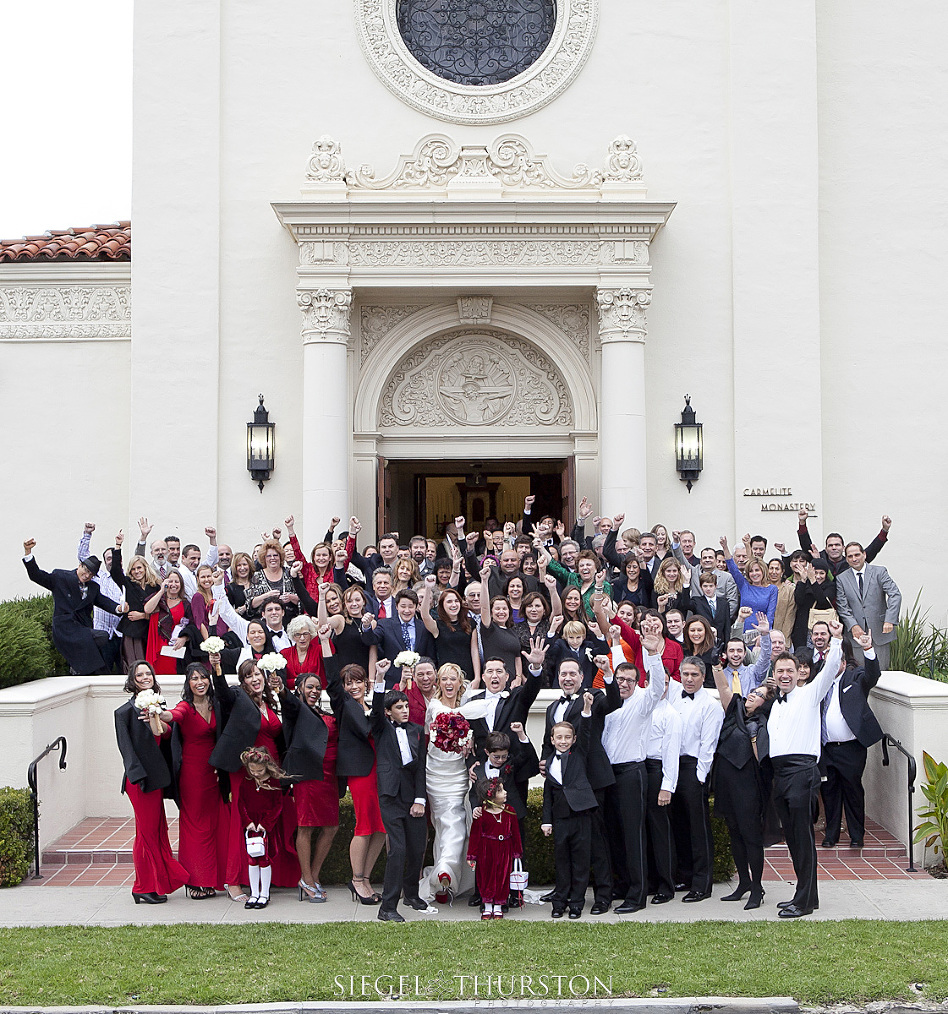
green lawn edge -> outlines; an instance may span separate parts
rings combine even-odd
[[[548,976],[545,999],[557,999],[557,985],[548,977],[560,975],[559,996],[570,999],[569,980],[599,982],[586,996],[617,997],[731,996],[736,997],[791,996],[804,1005],[920,998],[914,984],[924,983],[923,998],[940,1001],[948,996],[948,921],[842,921],[740,924],[719,922],[582,925],[535,923],[410,924],[402,926],[356,923],[232,926],[193,924],[153,927],[53,927],[0,929],[0,1003],[12,1006],[167,1004],[209,1005],[260,1002],[382,999],[373,989],[374,977],[409,976],[405,999],[474,999],[471,976],[493,976],[494,986],[480,987],[479,998],[525,997],[521,977],[528,976],[536,991],[542,975]],[[458,976],[467,976],[462,995]]]

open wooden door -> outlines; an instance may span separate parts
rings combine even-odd
[[[562,488],[561,494],[562,498],[562,506],[561,515],[566,525],[567,532],[569,532],[575,517],[573,506],[575,499],[575,457],[571,455],[566,459],[565,468],[561,474]]]
[[[388,468],[388,460],[379,455],[377,471],[377,521],[376,542],[382,534],[390,531],[390,513],[391,483]]]

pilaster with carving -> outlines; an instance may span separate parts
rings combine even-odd
[[[597,303],[599,318],[599,340],[601,345],[615,342],[635,342],[644,344],[647,336],[647,317],[646,312],[651,300],[651,289],[647,288],[622,287],[620,288],[597,288]]]
[[[352,288],[320,288],[299,290],[297,294],[298,304],[303,316],[301,334],[304,345],[312,343],[334,343],[347,345],[350,335],[350,316],[352,296]]]

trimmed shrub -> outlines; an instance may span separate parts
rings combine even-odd
[[[51,629],[53,608],[52,595],[18,599],[0,603],[0,687],[13,686],[54,675],[70,673],[68,664],[53,646]]]
[[[34,849],[32,800],[29,790],[4,787],[0,789],[0,887],[16,886],[29,874]]]
[[[530,886],[552,885],[555,879],[553,838],[544,836],[540,830],[542,811],[542,789],[538,787],[530,790],[527,803],[528,813],[526,824],[527,840],[525,844],[526,868],[530,871]],[[354,812],[348,793],[340,802],[340,826],[328,857],[323,866],[320,882],[324,885],[347,884],[351,876],[348,853],[348,844],[355,826]],[[725,822],[721,819],[712,817],[712,827],[714,842],[714,882],[723,882],[731,879],[734,869],[729,837]],[[385,856],[384,848],[372,875],[373,881],[378,888],[384,878]],[[424,865],[428,866],[433,864],[431,849],[433,835],[429,833],[429,841]]]

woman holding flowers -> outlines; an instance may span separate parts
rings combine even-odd
[[[428,882],[437,902],[446,903],[453,894],[462,893],[473,885],[473,875],[465,864],[465,847],[470,817],[468,797],[470,782],[466,760],[473,743],[469,721],[487,715],[487,701],[482,699],[462,704],[465,684],[461,667],[448,662],[438,669],[435,691],[426,711],[425,729],[429,739],[426,763],[426,784],[430,815],[435,834],[433,850],[434,863],[428,874]]]
[[[160,719],[165,706],[153,667],[145,660],[133,662],[123,689],[133,696],[114,712],[117,743],[124,763],[122,791],[128,795],[134,811],[136,832],[133,853],[135,876],[132,893],[135,903],[158,904],[165,902],[168,895],[189,881],[188,870],[174,858],[171,850],[163,801],[166,794],[172,795],[171,764],[164,748],[168,738],[168,728]]]

